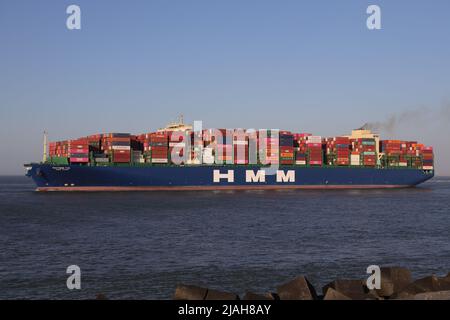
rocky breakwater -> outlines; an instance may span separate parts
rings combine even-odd
[[[323,287],[321,292],[316,290],[306,277],[300,276],[277,287],[276,292],[256,293],[248,291],[241,298],[238,294],[209,289],[192,285],[187,285],[181,284],[176,287],[174,297],[175,300],[450,300],[450,273],[444,277],[440,277],[433,275],[418,279],[412,279],[411,273],[408,269],[400,267],[381,267],[380,288],[369,290],[366,284],[366,280],[356,279],[337,279],[327,284]]]

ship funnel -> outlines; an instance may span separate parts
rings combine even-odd
[[[364,125],[357,129],[354,130],[370,130],[372,129],[370,124],[369,123],[365,123]]]

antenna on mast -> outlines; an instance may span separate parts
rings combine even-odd
[[[43,136],[43,162],[46,162],[47,160],[47,144],[48,132],[45,130],[44,129]]]

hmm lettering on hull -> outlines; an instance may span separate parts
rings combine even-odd
[[[245,183],[262,183],[266,182],[266,174],[265,170],[246,170],[245,175]],[[219,170],[213,170],[213,182],[215,183],[226,182],[231,183],[235,182],[235,177],[234,170],[227,170],[226,172],[222,172]],[[284,183],[295,182],[296,180],[295,174],[295,170],[277,170],[276,175],[276,183]]]

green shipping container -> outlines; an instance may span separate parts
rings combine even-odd
[[[68,165],[69,163],[68,158],[66,157],[60,157],[54,156],[50,158],[51,163],[59,165]]]

